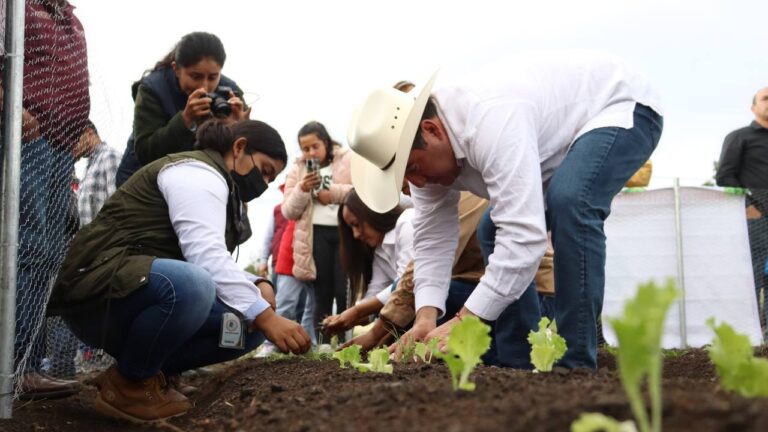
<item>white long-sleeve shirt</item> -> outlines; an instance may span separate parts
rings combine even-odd
[[[517,299],[534,278],[537,265],[545,251],[547,240],[544,212],[544,190],[574,141],[585,133],[600,127],[632,128],[635,105],[640,102],[662,115],[658,95],[645,79],[628,68],[619,60],[609,55],[580,51],[563,53],[525,54],[508,59],[505,63],[482,68],[473,76],[452,75],[450,70],[441,71],[432,93],[438,107],[438,115],[445,126],[460,169],[460,175],[450,187],[431,184],[421,188],[411,187],[416,213],[414,220],[415,296],[416,310],[429,305],[444,312],[453,258],[459,232],[457,206],[460,189],[491,200],[491,217],[497,227],[495,248],[479,284],[465,304],[469,310],[484,319],[495,320],[507,306]]]
[[[382,304],[386,303],[391,293],[390,287],[393,282],[404,273],[407,266],[413,256],[413,228],[412,221],[414,213],[413,209],[407,209],[399,217],[395,227],[384,235],[383,242],[375,249],[372,267],[372,276],[365,297],[367,299],[375,296]]]
[[[157,181],[159,189],[168,204],[170,219],[179,240],[179,245],[186,261],[202,268],[210,274],[216,285],[218,298],[232,308],[238,311],[248,320],[252,320],[269,307],[269,303],[263,298],[256,284],[262,279],[240,269],[227,249],[225,241],[226,215],[229,190],[225,180],[219,172],[202,162],[192,160],[164,167],[158,175]]]

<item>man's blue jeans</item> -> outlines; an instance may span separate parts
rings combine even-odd
[[[597,320],[601,313],[605,284],[606,238],[604,232],[604,222],[610,213],[612,200],[630,178],[650,157],[657,145],[663,128],[663,118],[646,106],[638,104],[634,112],[634,126],[630,129],[612,127],[596,129],[585,134],[575,141],[562,163],[556,170],[546,193],[546,217],[548,228],[551,232],[554,250],[555,302],[555,315],[559,332],[566,339],[567,351],[559,365],[569,368],[597,369]]]
[[[263,342],[264,338],[261,332],[245,333],[245,349],[219,348],[222,314],[231,310],[216,297],[214,281],[206,271],[195,265],[182,261],[166,259],[156,259],[152,265],[148,283],[123,299],[111,299],[110,305],[76,314],[64,316],[65,321],[81,340],[93,347],[102,348],[117,360],[120,373],[128,379],[139,380],[155,375],[160,371],[170,374],[176,374],[190,369],[234,359],[247,353]]]

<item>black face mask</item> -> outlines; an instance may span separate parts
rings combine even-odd
[[[244,202],[248,202],[258,197],[266,191],[269,185],[265,182],[261,172],[254,164],[253,168],[247,175],[242,175],[233,170],[229,171],[237,188],[240,199]]]

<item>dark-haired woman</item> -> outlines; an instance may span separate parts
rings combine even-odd
[[[133,131],[129,140],[118,171],[116,181],[118,188],[140,167],[168,154],[192,150],[197,127],[215,114],[237,121],[248,118],[249,113],[242,100],[243,92],[234,81],[220,74],[227,57],[222,43],[216,35],[203,32],[194,32],[183,36],[173,49],[137,82],[132,85],[132,94],[135,101]],[[221,87],[232,89],[224,93],[230,113],[211,109],[212,98],[207,96]]]
[[[314,321],[316,328],[323,318],[331,314],[334,301],[338,312],[344,311],[347,304],[347,279],[340,265],[338,246],[337,216],[338,208],[351,188],[350,167],[351,152],[334,142],[324,126],[318,122],[310,122],[303,126],[298,133],[299,146],[302,154],[287,174],[284,199],[281,209],[284,217],[296,221],[294,236],[294,256],[293,276],[300,281],[313,282],[315,292]],[[300,295],[298,291],[290,295]],[[308,160],[312,166],[308,169]]]
[[[197,150],[169,155],[142,168],[105,203],[95,220],[81,230],[74,239],[51,296],[48,313],[60,314],[76,335],[91,346],[102,348],[116,359],[117,364],[98,377],[95,407],[102,413],[135,421],[151,421],[183,414],[190,408],[189,400],[168,385],[164,376],[240,357],[268,338],[284,352],[304,353],[310,346],[309,337],[299,324],[278,316],[274,311],[274,294],[269,282],[240,270],[231,256],[242,228],[240,202],[257,198],[284,167],[287,157],[283,141],[275,130],[263,122],[245,120],[228,126],[215,120],[200,126]]]
[[[413,227],[411,223],[414,211],[410,209],[404,211],[397,207],[384,214],[375,213],[365,205],[353,189],[348,195],[338,214],[339,223],[340,253],[342,265],[350,280],[352,299],[362,299],[356,305],[336,315],[326,318],[323,322],[323,329],[326,333],[333,334],[346,330],[381,309],[389,297],[391,285],[403,274],[408,264],[412,259]]]
[[[404,280],[412,280],[413,266],[413,209],[401,210],[397,207],[384,214],[376,213],[365,205],[353,188],[339,211],[339,226],[342,262],[349,276],[355,298],[363,298],[356,305],[339,314],[327,318],[324,322],[323,330],[330,335],[340,333],[367,319],[372,314],[380,311],[380,317],[368,332],[348,342],[344,346],[354,343],[362,346],[366,350],[387,343],[398,332],[402,333],[413,319],[415,313],[411,283],[403,283]],[[486,201],[468,193],[463,193],[459,203],[460,234],[456,260],[452,272],[444,319],[449,319],[459,310],[483,274],[484,264],[476,234],[477,224],[487,205]],[[397,281],[397,290],[392,291],[391,286]]]

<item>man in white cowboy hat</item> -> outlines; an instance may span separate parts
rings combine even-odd
[[[462,316],[475,315],[492,322],[511,309],[518,322],[535,323],[539,312],[535,296],[526,295],[547,245],[547,230],[551,231],[555,254],[556,322],[569,347],[559,366],[596,369],[597,319],[601,311],[604,287],[605,243],[603,228],[613,198],[636,170],[648,159],[659,141],[663,123],[658,95],[648,82],[618,59],[604,54],[581,51],[517,55],[500,65],[482,68],[471,78],[450,79],[448,70],[437,73],[423,86],[407,94],[388,88],[377,89],[367,97],[350,123],[349,142],[356,155],[352,161],[352,182],[359,195],[370,208],[383,213],[396,205],[404,176],[410,183],[416,211],[414,249],[417,317],[408,337],[419,339],[445,336]],[[495,228],[495,245],[484,276],[457,317],[436,328],[436,319],[444,313],[450,269],[458,235],[456,205],[461,189],[491,200],[490,220]]]

